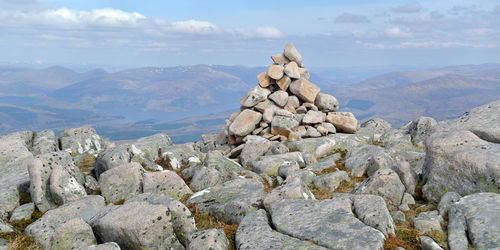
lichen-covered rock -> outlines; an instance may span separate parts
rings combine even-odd
[[[83,185],[84,181],[84,177],[79,168],[76,167],[71,156],[68,152],[60,151],[61,152],[56,152],[38,155],[29,163],[28,168],[30,179],[30,192],[32,200],[40,211],[43,212],[58,206],[54,198],[58,199],[58,203],[62,204],[59,196],[52,197],[50,185],[53,181],[62,185],[69,190],[80,190],[76,187],[79,185]],[[63,170],[67,172],[67,178],[57,178],[51,179],[52,172],[58,168],[61,174]],[[70,187],[65,180],[74,182],[74,185]],[[62,189],[60,195],[64,196]],[[56,175],[60,177],[62,175]]]
[[[105,243],[96,245],[92,245],[84,248],[81,249],[83,250],[119,250],[121,249],[119,245],[114,242],[107,242]]]
[[[34,136],[32,149],[31,150],[33,153],[35,155],[47,153],[54,152],[58,150],[58,142],[56,138],[55,133],[51,130],[46,130],[38,132],[34,132]]]
[[[143,192],[151,192],[159,194],[163,194],[168,196],[174,199],[180,199],[186,195],[193,193],[189,187],[186,184],[182,178],[178,176],[175,172],[169,170],[165,170],[160,172],[148,172],[144,173],[143,178]]]
[[[16,187],[9,187],[11,188],[0,189],[0,219],[7,219],[10,213],[16,209],[19,205],[19,192]]]
[[[324,122],[326,117],[326,114],[320,111],[309,110],[303,118],[302,121],[302,123],[307,124],[318,124]]]
[[[332,249],[382,249],[384,242],[384,235],[379,231],[365,224],[356,218],[351,209],[352,203],[349,197],[335,197],[328,200],[283,200],[275,202],[271,205],[270,212],[272,222],[277,231],[302,240],[311,240],[321,246]]]
[[[350,179],[346,171],[336,171],[334,172],[323,175],[318,176],[314,178],[313,184],[318,188],[322,189],[327,190],[331,192],[335,191],[341,183],[343,181],[349,181]]]
[[[261,86],[257,86],[252,90],[250,91],[244,96],[240,99],[240,103],[242,106],[250,108],[265,100],[269,96],[271,92],[269,89],[260,87]]]
[[[419,118],[411,122],[403,127],[402,129],[407,130],[407,133],[410,134],[412,142],[420,147],[424,147],[425,145],[425,140],[429,137],[437,123],[433,118],[429,117],[419,117]]]
[[[305,163],[301,153],[299,152],[292,152],[288,153],[275,155],[267,155],[259,157],[256,161],[251,161],[248,165],[253,169],[251,170],[259,174],[263,173],[269,175],[277,175],[279,167],[284,164],[288,164],[288,162],[296,162],[299,166],[304,167]]]
[[[458,194],[454,192],[448,192],[442,196],[440,201],[438,205],[438,209],[439,213],[440,216],[444,216],[448,214],[449,207],[454,203],[459,201],[461,198],[462,197]]]
[[[31,219],[33,213],[35,209],[35,207],[34,203],[28,203],[24,204],[14,210],[10,218],[10,221],[13,222],[18,222],[23,220],[27,220]]]
[[[129,203],[139,201],[147,202],[154,205],[162,205],[167,207],[171,213],[171,222],[175,233],[179,241],[184,245],[188,244],[191,238],[191,235],[196,231],[197,231],[194,219],[190,212],[186,207],[186,206],[179,201],[164,195],[159,195],[150,193],[146,193],[137,196],[125,202],[125,203]]]
[[[468,249],[469,244],[468,239],[470,239],[470,244],[476,249],[496,249],[500,248],[500,218],[499,214],[500,200],[500,194],[492,193],[476,193],[461,198],[460,201],[451,205],[449,211],[448,238],[448,242],[450,249]]]
[[[293,117],[289,117],[278,115],[277,116],[275,111],[275,114],[272,120],[271,125],[271,133],[275,135],[279,135],[288,136],[292,130],[299,126],[299,122],[292,116]]]
[[[33,156],[29,149],[33,142],[33,132],[29,131],[20,131],[22,132],[17,132],[6,135],[0,136],[0,194],[4,191],[13,188],[29,185],[29,176],[27,166]],[[3,212],[0,204],[0,215],[1,217]]]
[[[341,158],[341,154],[339,153],[335,153],[330,155],[329,155],[318,160],[318,162],[314,164],[308,166],[307,165],[305,169],[315,172],[320,172],[325,169],[329,168],[336,167],[336,161]]]
[[[406,192],[410,194],[414,194],[416,186],[418,181],[418,177],[416,173],[414,172],[409,163],[405,161],[402,161],[392,165],[391,169],[395,171],[404,185],[406,189]]]
[[[442,231],[441,225],[440,224],[443,220],[441,216],[439,215],[437,210],[432,210],[434,211],[424,212],[420,213],[417,217],[413,219],[413,222],[415,229],[422,233],[433,231],[433,230]]]
[[[265,208],[269,210],[271,204],[279,200],[286,199],[306,199],[306,200],[310,199],[315,200],[314,194],[310,191],[306,184],[298,177],[290,177],[285,180],[285,182],[278,187],[274,189],[268,194],[266,196],[263,203]]]
[[[78,200],[67,203],[57,208],[48,211],[39,219],[28,226],[25,230],[25,234],[33,237],[46,249],[50,249],[52,236],[59,226],[75,218],[80,218],[88,223],[93,216],[97,214],[97,212],[105,206],[103,197],[99,196],[90,195]]]
[[[352,198],[354,207],[354,211],[357,217],[364,223],[382,232],[386,238],[390,234],[395,234],[395,228],[394,223],[390,214],[382,197],[374,195],[353,195]]]
[[[71,201],[77,200],[87,195],[87,194],[83,185],[77,181],[75,177],[71,176],[65,168],[59,165],[55,165],[50,176],[50,181],[49,188],[51,196],[53,200],[57,205],[61,205]]]
[[[52,244],[51,249],[69,249],[84,248],[96,244],[97,242],[91,227],[81,218],[74,218],[64,223],[57,228],[52,236]]]
[[[195,165],[198,165],[202,156],[195,148],[195,145],[192,143],[187,143],[183,144],[178,144],[166,147],[161,149],[162,153],[161,158],[162,156],[164,162],[166,162],[168,166],[175,170],[179,169],[185,166],[189,166],[192,162],[196,162]]]
[[[223,250],[228,249],[229,242],[223,230],[221,229],[208,229],[193,233],[192,238],[188,245],[186,249],[189,250]]]
[[[422,244],[422,249],[425,250],[443,250],[432,238],[427,236],[422,235],[420,236],[419,236],[421,244]]]
[[[107,171],[100,175],[99,180],[99,185],[101,189],[102,195],[106,200],[108,202],[113,203],[128,199],[139,194],[143,191],[142,186],[142,175],[144,171],[141,165],[137,163],[127,163],[120,166],[111,169]]]
[[[261,182],[251,179],[238,178],[201,191],[194,194],[188,199],[187,203],[195,203],[201,211],[210,213],[212,216],[229,224],[238,224],[245,215],[258,209],[262,204],[262,202],[266,194],[263,184]]]
[[[79,128],[74,128],[67,130],[60,135],[58,139],[59,140],[59,144],[62,150],[74,155],[91,154],[96,155],[101,152],[105,149],[105,145],[103,140],[96,132],[94,128],[88,127],[83,127]]]
[[[364,174],[368,174],[368,170],[370,170],[370,177],[377,170],[384,167],[390,167],[392,164],[392,160],[384,148],[372,145],[363,145],[365,146],[358,147],[348,152],[346,156],[345,163],[345,167],[351,171],[351,175],[356,177],[360,177],[364,175]]]
[[[286,145],[290,151],[300,151],[304,155],[309,155],[316,160],[318,160],[329,154],[334,152],[336,148],[336,140],[331,137],[323,137],[319,138],[309,138],[294,142],[288,142]]]
[[[338,103],[337,99],[333,96],[328,94],[320,93],[319,92],[315,100],[315,104],[318,108],[320,110],[323,112],[336,112],[338,109]]]
[[[4,233],[13,232],[17,231],[14,227],[9,224],[1,219],[0,220],[0,233]]]
[[[209,168],[204,166],[202,166],[195,169],[193,176],[189,185],[190,188],[195,192],[214,186],[222,182],[223,181],[223,177],[221,173],[217,170],[213,168]]]
[[[248,214],[239,224],[235,239],[236,245],[240,249],[285,249],[289,250],[298,249],[308,249],[313,250],[328,249],[314,244],[311,241],[303,240],[278,232],[272,229],[265,210],[261,209]]]
[[[353,190],[353,193],[358,194],[369,194],[378,195],[382,197],[385,201],[389,210],[396,210],[400,204],[402,200],[405,189],[398,176],[393,170],[386,168],[376,171],[373,175],[363,182]]]
[[[105,242],[111,241],[117,243],[121,248],[128,249],[168,249],[170,248],[179,249],[183,247],[177,239],[174,232],[171,221],[173,216],[168,207],[161,205],[153,205],[147,202],[142,202],[139,201],[126,203],[111,211],[102,217],[98,219],[93,228],[95,233]]]
[[[350,112],[330,112],[326,117],[326,121],[333,124],[336,128],[338,132],[339,131],[347,133],[356,133],[358,125],[358,122],[354,115]]]
[[[240,155],[240,161],[242,165],[242,166],[247,167],[248,163],[255,160],[259,157],[263,155],[268,151],[271,146],[271,142],[268,140],[264,138],[260,137],[250,137],[245,144]]]

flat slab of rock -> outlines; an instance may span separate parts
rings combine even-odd
[[[54,233],[59,226],[75,218],[80,218],[88,223],[93,216],[97,214],[100,209],[104,208],[105,205],[103,197],[99,196],[90,195],[79,200],[70,202],[59,207],[48,211],[39,219],[28,226],[25,230],[25,235],[32,236],[45,248],[50,250],[52,242],[51,240]]]
[[[262,114],[259,113],[248,109],[245,109],[237,116],[231,125],[230,124],[229,131],[233,134],[239,136],[245,136],[251,133],[256,127],[260,122],[262,118]]]
[[[263,184],[261,182],[251,179],[238,178],[224,183],[198,192],[194,194],[188,199],[187,203],[195,203],[201,211],[210,213],[212,215],[216,218],[223,221],[228,224],[238,224],[245,215],[258,209],[262,204],[262,202],[266,194]]]
[[[311,240],[321,246],[333,249],[382,249],[384,242],[384,235],[379,231],[365,224],[356,218],[351,209],[351,200],[347,197],[335,197],[329,200],[283,200],[275,202],[271,206],[270,212],[273,224],[277,231],[302,240]]]
[[[500,248],[500,194],[492,193],[476,193],[461,198],[459,202],[452,204],[449,211],[448,238],[450,249],[468,249],[468,239],[471,240],[470,244],[476,249],[496,249]]]
[[[153,192],[159,194],[164,194],[172,198],[177,200],[181,199],[185,195],[193,193],[189,187],[186,184],[183,179],[179,176],[173,171],[167,170],[157,172],[148,172],[144,173],[143,178],[143,188],[144,192]]]
[[[24,204],[14,210],[10,218],[11,223],[12,222],[16,222],[24,220],[30,220],[35,209],[35,207],[34,203],[26,203],[28,204]]]
[[[320,88],[306,79],[301,78],[292,82],[290,85],[290,91],[305,102],[315,103],[314,102],[316,98],[316,97],[320,91]]]
[[[305,158],[308,154],[316,160],[318,160],[326,155],[335,151],[336,144],[336,140],[331,137],[321,137],[319,138],[307,138],[299,141],[286,143],[286,146],[292,151],[300,151]]]
[[[338,132],[339,131],[347,133],[356,133],[356,131],[358,126],[358,122],[354,115],[350,112],[332,112],[327,114],[326,121],[333,124],[336,128]]]
[[[81,155],[84,154],[89,154],[96,155],[105,149],[104,140],[97,134],[95,129],[90,127],[82,127],[80,128],[75,128],[69,129],[65,131],[60,135],[58,139],[61,150],[65,151],[69,153]]]
[[[385,202],[382,197],[374,195],[353,195],[352,197],[354,208],[355,213],[359,219],[367,225],[371,226],[376,229],[382,232],[386,238],[390,234],[395,234],[395,226],[391,215],[388,210]]]
[[[236,246],[240,249],[285,249],[289,250],[298,249],[308,249],[313,250],[328,249],[314,244],[306,240],[301,240],[276,231],[272,229],[265,210],[261,209],[247,215],[241,222],[236,233]]]
[[[353,190],[353,194],[368,194],[379,195],[384,199],[390,211],[397,210],[403,198],[405,187],[401,182],[397,174],[393,170],[386,168],[379,170],[372,176],[363,182]]]
[[[284,116],[278,115],[275,114],[272,120],[271,125],[271,133],[274,135],[279,135],[288,136],[292,130],[298,126],[299,126],[299,123],[295,118],[291,117]]]
[[[52,238],[52,249],[73,249],[86,247],[97,244],[97,242],[91,227],[84,220],[80,218],[74,218],[59,226],[55,232]]]
[[[308,187],[300,178],[296,177],[289,177],[278,187],[272,190],[265,198],[263,203],[266,209],[269,209],[271,204],[279,200],[286,199],[306,199],[306,200],[310,199],[315,200],[314,194],[310,191]]]
[[[0,219],[8,219],[9,214],[16,209],[19,205],[19,192],[15,186],[13,187],[2,189],[0,189]]]
[[[261,86],[257,86],[252,90],[250,91],[244,96],[240,99],[240,104],[245,107],[252,107],[263,101],[267,99],[267,98],[271,92],[269,89],[260,87]]]
[[[126,203],[111,211],[96,221],[94,230],[101,240],[105,242],[116,242],[121,248],[128,249],[157,249],[182,248],[182,246],[176,237],[171,222],[172,218],[172,214],[166,206],[160,205],[155,205],[145,202],[137,202]]]
[[[191,240],[188,245],[186,249],[189,250],[223,250],[228,249],[229,242],[223,230],[221,229],[209,229],[200,231],[193,234]]]

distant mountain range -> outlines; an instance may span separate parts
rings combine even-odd
[[[255,76],[267,67],[254,67],[210,65],[193,65],[161,68],[157,67],[139,68],[115,72],[107,72],[99,69],[81,73],[59,66],[40,69],[21,67],[0,67],[0,134],[26,129],[31,130],[54,129],[58,132],[66,128],[84,125],[94,125],[100,133],[115,140],[136,138],[159,132],[167,132],[178,142],[195,140],[200,134],[219,130],[230,113],[239,109],[239,98],[257,84]],[[322,68],[312,72],[311,81],[321,87],[322,91],[335,95],[341,104],[341,110],[354,112],[361,121],[375,116],[388,120],[395,126],[399,126],[421,115],[430,116],[440,120],[456,117],[471,108],[500,98],[500,64],[484,64],[480,65],[467,65],[412,71],[398,71],[381,74],[379,69],[368,69],[364,71],[359,69],[332,69]],[[365,76],[377,73],[371,77]]]

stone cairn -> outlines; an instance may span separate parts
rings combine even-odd
[[[309,81],[310,77],[309,71],[304,67],[302,57],[293,44],[289,43],[284,49],[283,53],[271,56],[272,62],[267,71],[257,75],[258,85],[240,99],[241,109],[237,112],[233,113],[226,122],[224,130],[218,135],[218,144],[238,145],[245,142],[248,135],[260,136],[271,141],[296,141],[307,138],[324,136],[338,132],[355,133],[359,122],[351,112],[338,112],[338,100],[333,96],[328,94],[320,93],[320,88]]]

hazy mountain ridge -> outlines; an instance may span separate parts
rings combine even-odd
[[[38,69],[0,67],[0,134],[22,129],[38,130],[50,128],[60,129],[87,124],[97,126],[101,133],[115,139],[134,139],[137,135],[145,136],[155,132],[170,131],[173,137],[191,136],[216,131],[223,125],[223,118],[214,118],[206,114],[226,114],[228,110],[237,110],[239,106],[239,98],[256,85],[255,75],[265,70],[265,67],[224,66],[220,65],[195,65],[188,66],[138,68],[109,73],[102,70],[92,70],[84,73],[80,73],[61,67],[53,67]],[[352,111],[362,121],[376,116],[388,120],[396,126],[422,115],[429,116],[441,120],[460,115],[468,109],[500,98],[500,64],[484,64],[482,65],[465,65],[412,71],[406,70],[380,74],[355,84],[337,83],[335,79],[325,79],[323,75],[312,72],[311,80],[325,91],[338,97],[342,111]],[[199,117],[196,122],[178,122],[187,117]],[[105,125],[101,122],[115,120],[112,124]],[[206,120],[205,127],[200,120]],[[126,120],[119,120],[120,116]]]

